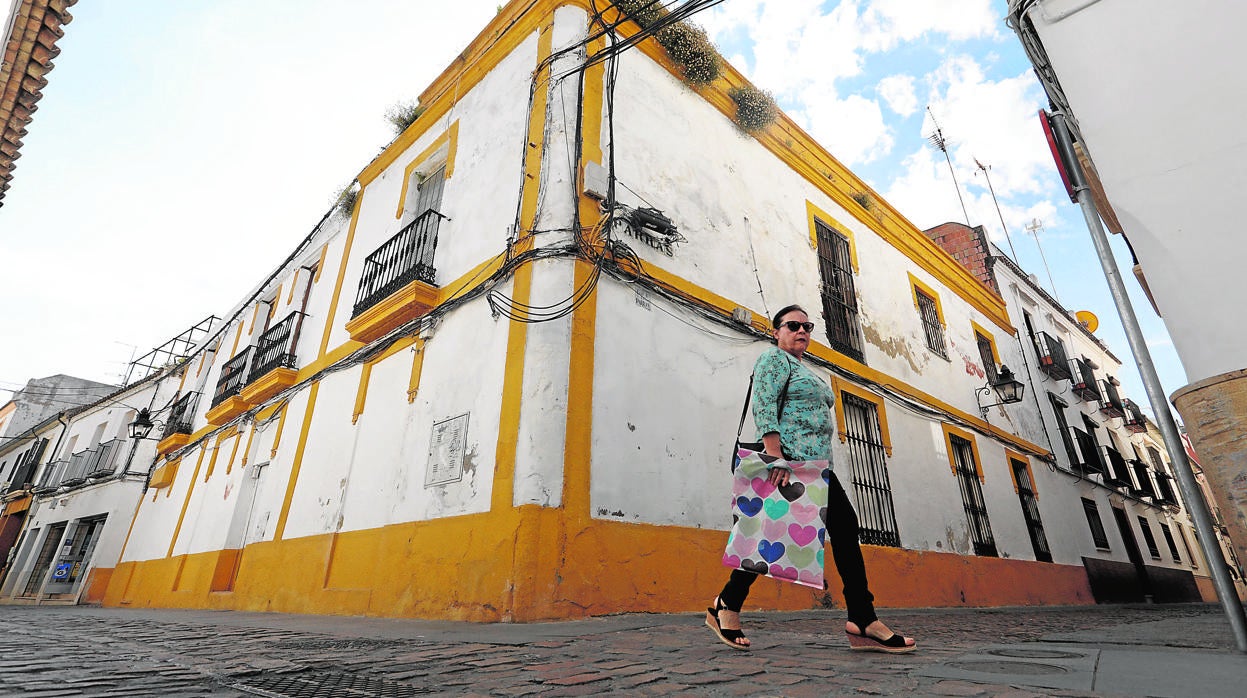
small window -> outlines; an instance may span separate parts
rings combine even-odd
[[[1110,548],[1106,533],[1095,502],[1086,498],[1082,498],[1084,510],[1093,539],[1096,549],[1109,550]]]
[[[989,384],[995,384],[998,380],[998,373],[994,346],[992,340],[977,330],[975,330],[975,337],[981,361],[985,372],[986,378]]]
[[[944,327],[944,318],[937,294],[928,286],[916,278],[913,274],[909,274],[909,279],[914,298],[914,302],[919,314],[928,348],[942,358],[948,359]]]
[[[854,494],[859,522],[859,540],[864,544],[896,547],[900,545],[887,464],[887,448],[880,419],[880,404],[844,390],[840,395],[845,425],[842,433],[849,446],[849,464],[852,490]]]
[[[974,549],[975,555],[996,557],[998,554],[981,485],[982,473],[976,446],[971,435],[948,425],[943,425],[952,469],[958,481]]]
[[[815,226],[820,277],[820,292],[829,344],[832,348],[860,362],[865,362],[860,334],[860,324],[849,238],[816,219]]]
[[[1157,543],[1151,530],[1148,520],[1144,516],[1139,516],[1138,519],[1141,530],[1150,555],[1154,559],[1158,560],[1161,558]]]
[[[1181,558],[1171,531],[1170,527],[1164,523],[1159,524],[1172,558],[1174,562],[1181,562]]]
[[[1190,564],[1193,569],[1198,569],[1199,567],[1198,557],[1190,545],[1189,541],[1186,536],[1184,528],[1178,525],[1177,529],[1187,553]],[[1194,535],[1194,530],[1192,530],[1192,534]]]

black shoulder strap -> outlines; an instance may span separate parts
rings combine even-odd
[[[745,400],[742,409],[742,413],[738,427],[737,438],[738,443],[743,430],[743,426],[749,409],[755,375],[751,374]],[[782,414],[783,408],[786,402],[787,391],[792,377],[792,367],[789,363],[790,372],[786,381],[777,402],[777,420]]]

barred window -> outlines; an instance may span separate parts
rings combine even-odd
[[[975,554],[983,556],[998,556],[979,479],[971,441],[949,433],[949,440],[967,519],[970,528]]]
[[[1044,562],[1053,562],[1052,554],[1044,530],[1033,483],[1026,462],[1011,457],[1010,464],[1014,473],[1021,507],[1029,532],[1036,560]]]
[[[840,397],[845,421],[845,435],[849,448],[849,463],[859,522],[859,540],[863,544],[899,547],[900,543],[886,461],[886,452],[876,404],[847,392],[842,392]]]
[[[830,347],[858,361],[864,361],[858,308],[848,239],[822,222],[815,220],[824,318]]]
[[[916,299],[922,322],[928,348],[943,358],[948,358],[943,325],[940,320],[935,300],[920,289],[915,288]]]
[[[1109,550],[1110,548],[1105,529],[1096,504],[1093,500],[1082,498],[1084,510],[1093,539],[1095,546],[1099,549]]]
[[[1161,556],[1155,539],[1150,527],[1148,520],[1142,516],[1138,516],[1139,524],[1150,555],[1154,559],[1159,560]]]
[[[975,330],[975,338],[978,349],[987,380],[989,384],[995,384],[998,380],[998,373],[994,355],[992,341],[981,333]]]
[[[1171,531],[1170,527],[1164,523],[1159,524],[1172,558],[1174,562],[1181,562],[1181,558]]]

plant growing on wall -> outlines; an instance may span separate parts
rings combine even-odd
[[[335,193],[334,198],[334,206],[338,213],[349,218],[353,213],[360,190],[355,186],[355,182],[352,182]]]
[[[615,0],[614,5],[644,29],[648,27],[667,13],[662,3],[654,0]]]
[[[722,60],[702,27],[685,22],[679,22],[663,28],[657,32],[656,38],[680,69],[686,81],[693,85],[706,85],[717,79],[722,72]]]
[[[873,199],[869,193],[861,191],[855,191],[851,194],[851,198],[863,209],[867,211],[873,211],[875,204]]]
[[[769,126],[778,118],[778,109],[771,95],[767,92],[752,86],[740,86],[729,89],[729,96],[737,105],[736,121],[743,130],[753,133],[763,130]]]
[[[426,108],[416,103],[404,102],[400,102],[390,107],[385,114],[385,119],[394,127],[396,134],[400,134],[404,131],[422,115]]]

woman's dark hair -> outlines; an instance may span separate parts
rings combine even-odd
[[[782,318],[789,313],[795,311],[799,311],[808,316],[808,312],[804,308],[799,305],[794,304],[786,306],[778,311],[772,319],[772,324],[773,328],[778,329],[780,326]]]

